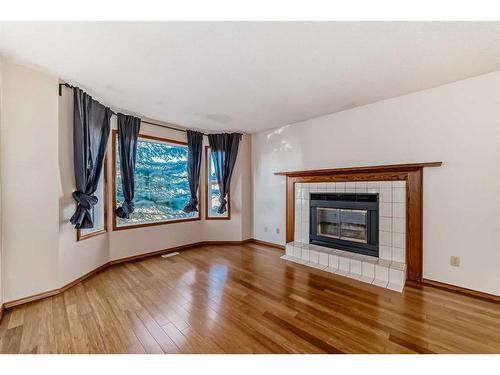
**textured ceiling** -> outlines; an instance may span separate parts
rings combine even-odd
[[[208,131],[235,130],[251,133],[362,105],[500,69],[500,22],[220,22],[138,22],[4,23],[0,25],[0,53],[5,57],[50,73],[81,87],[112,108],[179,125]]]

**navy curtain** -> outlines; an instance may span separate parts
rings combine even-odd
[[[241,134],[237,133],[224,133],[222,134],[212,134],[208,135],[210,148],[216,176],[220,192],[219,200],[220,205],[217,211],[220,215],[227,211],[227,202],[226,197],[230,188],[230,183],[239,148],[239,143],[241,139]]]
[[[76,228],[93,228],[93,206],[98,202],[98,198],[94,195],[101,175],[110,129],[110,119],[112,111],[95,100],[89,95],[77,87],[73,87],[74,99],[74,124],[73,141],[74,167],[76,191],[73,192],[73,197],[77,203],[77,207],[75,212],[70,219],[71,224]]]
[[[118,121],[118,141],[120,161],[120,166],[122,185],[122,189],[124,197],[124,202],[116,210],[116,214],[118,217],[128,219],[134,210],[134,206],[133,202],[135,185],[134,182],[134,178],[136,159],[137,144],[141,121],[139,118],[118,113],[117,117]]]
[[[199,180],[201,165],[202,152],[203,134],[195,131],[187,130],[188,148],[188,164],[187,168],[189,185],[191,198],[189,203],[184,208],[185,213],[198,212],[198,200],[197,196],[199,184]]]

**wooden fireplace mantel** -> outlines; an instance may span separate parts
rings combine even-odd
[[[295,183],[322,182],[365,181],[406,180],[406,248],[407,280],[421,282],[423,278],[423,193],[423,167],[440,167],[443,162],[427,162],[425,163],[399,164],[328,169],[276,172],[275,175],[286,176],[286,243],[294,241],[295,201]]]
[[[369,173],[392,172],[405,172],[418,170],[424,167],[438,167],[442,165],[442,162],[428,162],[424,163],[398,164],[387,165],[371,166],[350,167],[330,169],[306,170],[295,171],[277,172],[274,173],[275,175],[292,176],[296,177],[338,174]]]

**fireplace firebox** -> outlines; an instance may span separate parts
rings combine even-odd
[[[310,243],[348,251],[356,253],[378,257],[379,250],[378,243],[378,206],[378,194],[362,193],[312,193],[310,197]]]

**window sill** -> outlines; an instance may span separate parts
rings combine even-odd
[[[79,228],[77,231],[77,242],[92,238],[107,233],[107,229],[105,229],[95,232],[84,235],[81,235],[81,231]]]
[[[208,216],[204,219],[207,220],[231,220],[231,218],[229,214],[227,217],[208,217]]]
[[[199,215],[198,217],[182,219],[171,220],[167,221],[155,222],[151,223],[135,224],[123,226],[117,226],[116,223],[117,222],[113,223],[113,231],[119,231],[123,230],[132,229],[142,228],[154,226],[165,225],[171,224],[188,222],[195,221],[200,221],[201,217]]]

